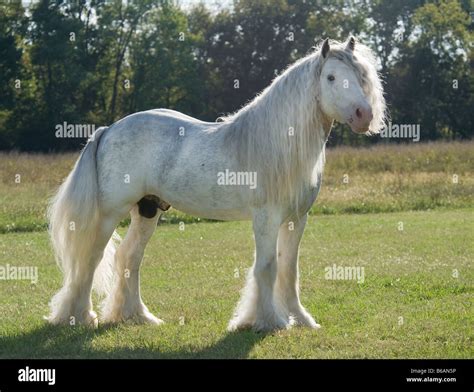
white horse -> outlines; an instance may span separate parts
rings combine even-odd
[[[64,285],[51,301],[51,313],[47,320],[54,324],[82,324],[97,326],[97,316],[92,307],[91,292],[93,286],[105,296],[101,313],[101,322],[114,323],[129,320],[140,323],[161,324],[161,320],[150,313],[140,297],[139,270],[145,247],[156,227],[160,215],[171,206],[188,214],[220,220],[252,220],[256,246],[256,256],[239,303],[228,326],[229,330],[248,328],[263,331],[287,328],[294,324],[318,328],[318,324],[299,302],[298,249],[309,211],[320,190],[326,142],[334,120],[349,124],[355,133],[374,133],[383,127],[385,107],[382,85],[376,70],[376,60],[369,49],[351,38],[345,44],[326,40],[319,48],[291,66],[249,104],[234,114],[214,123],[204,122],[171,110],[159,109],[132,114],[110,126],[98,129],[85,147],[74,168],[60,188],[49,208],[50,233],[57,260],[64,272]],[[217,180],[221,173],[254,174],[258,185],[223,183]],[[125,237],[115,253],[116,226],[127,214],[131,214],[131,224]]]

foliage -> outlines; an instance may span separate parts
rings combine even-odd
[[[422,140],[471,138],[474,130],[472,111],[474,82],[472,71],[473,55],[472,49],[473,35],[469,1],[447,0],[424,2],[416,0],[333,1],[323,0],[235,0],[231,6],[215,10],[201,3],[183,8],[173,0],[114,1],[92,0],[86,2],[38,0],[34,2],[2,2],[0,6],[0,82],[2,89],[0,100],[0,150],[44,151],[77,149],[85,142],[84,138],[56,138],[55,127],[59,124],[92,124],[96,127],[109,124],[133,112],[160,107],[175,109],[212,122],[219,116],[235,111],[253,97],[290,63],[306,54],[325,36],[343,40],[351,33],[373,48],[380,60],[380,72],[386,81],[385,87],[393,124],[420,124]],[[370,144],[380,140],[353,136],[347,127],[338,126],[331,136],[330,144]]]

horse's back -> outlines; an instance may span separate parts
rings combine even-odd
[[[164,147],[169,151],[179,149],[189,140],[189,137],[195,136],[199,139],[199,135],[204,135],[210,130],[217,129],[218,123],[205,122],[200,120],[176,111],[167,109],[152,109],[131,114],[119,120],[110,126],[102,137],[98,152],[99,155],[107,155],[112,152],[127,151],[128,154],[133,150],[144,152],[148,151],[152,154],[157,153]]]
[[[216,126],[216,123],[202,121],[193,117],[187,115],[180,112],[168,109],[153,109],[145,111],[137,112],[129,115],[119,120],[109,127],[110,131],[117,130],[122,129],[129,133],[138,132],[145,130],[160,131],[165,131],[169,129],[175,130],[181,127],[188,128],[199,127],[212,127]]]
[[[177,120],[208,126],[213,126],[217,124],[213,122],[206,122],[185,114],[181,112],[169,109],[160,108],[158,109],[153,109],[142,113],[152,112],[155,115],[172,119]]]

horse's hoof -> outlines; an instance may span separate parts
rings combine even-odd
[[[233,332],[247,330],[252,329],[254,324],[252,321],[236,317],[232,319],[231,319],[228,325],[227,329],[229,332]]]
[[[50,317],[45,316],[44,319],[48,321],[52,325],[58,325],[74,327],[75,326],[83,326],[88,327],[94,329],[98,328],[98,319],[97,314],[93,311],[85,311],[82,315],[78,316],[63,316],[65,317],[57,316],[48,316]]]
[[[263,333],[289,329],[292,325],[288,321],[280,317],[276,316],[271,319],[258,319],[253,326],[253,330],[257,332],[263,332]]]
[[[299,309],[291,315],[290,323],[293,325],[297,326],[301,326],[308,327],[313,329],[317,329],[321,328],[320,324],[318,324],[310,314],[302,307]]]
[[[164,321],[155,316],[151,313],[147,311],[148,312],[144,312],[138,313],[131,315],[127,315],[119,314],[103,316],[101,320],[102,324],[117,324],[121,323],[134,324],[139,324],[160,325],[164,323]]]
[[[147,313],[140,314],[135,317],[134,320],[137,324],[141,324],[160,325],[164,323],[164,321],[155,316],[151,313],[149,312],[145,312]]]

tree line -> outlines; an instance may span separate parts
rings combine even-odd
[[[199,1],[181,4],[171,0],[79,0],[75,1],[39,0],[26,4],[18,0],[2,0],[0,11],[0,150],[47,151],[77,149],[85,139],[55,137],[57,123],[108,125],[130,113],[153,108],[171,108],[208,121],[237,110],[265,87],[292,62],[305,55],[324,37],[344,40],[351,34],[372,48],[378,56],[392,123],[421,124],[421,140],[472,138],[474,128],[474,81],[472,72],[473,58],[473,21],[470,0],[423,1],[419,0],[258,0],[238,0],[217,9]],[[362,138],[352,135],[347,127],[338,127],[329,140],[334,144],[355,144],[380,142],[380,138]]]

